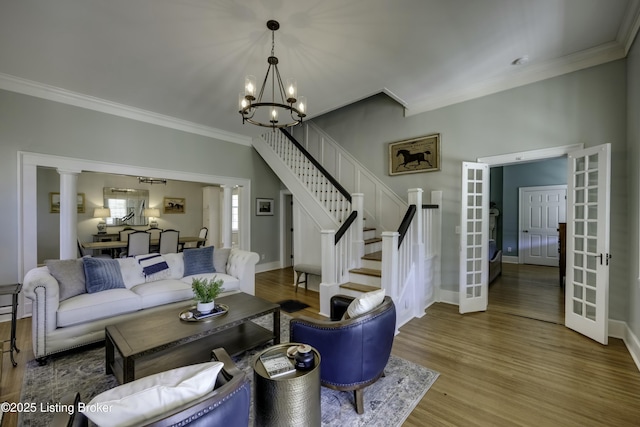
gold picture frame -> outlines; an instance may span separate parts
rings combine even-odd
[[[60,213],[60,192],[50,192],[49,195],[50,213]],[[77,213],[85,213],[85,193],[77,193]]]
[[[396,142],[389,143],[389,176],[412,173],[428,172],[440,170],[441,157],[440,146],[440,135],[439,133]]]
[[[171,197],[164,197],[163,202],[163,214],[184,214],[186,209],[186,202],[185,198]]]

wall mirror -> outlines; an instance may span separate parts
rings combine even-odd
[[[144,189],[130,189],[124,188],[104,187],[103,191],[104,199],[104,207],[108,207],[111,213],[111,217],[105,219],[107,226],[136,226],[147,225],[147,218],[143,216],[143,210],[149,206],[149,191]]]

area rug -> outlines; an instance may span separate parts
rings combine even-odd
[[[309,307],[309,305],[300,301],[296,300],[286,300],[278,302],[278,303],[283,311],[290,313],[296,312],[308,307]]]
[[[385,370],[385,376],[366,389],[364,393],[365,413],[359,416],[355,411],[353,392],[341,392],[322,387],[321,398],[322,425],[327,427],[342,426],[400,426],[438,377],[439,373],[392,355]],[[80,392],[81,400],[86,403],[96,395],[118,385],[113,375],[105,375],[104,360],[104,346],[94,346],[83,351],[50,358],[47,365],[41,366],[34,360],[28,362],[26,366],[20,402],[35,402],[38,407],[58,404],[62,397],[74,392]],[[53,414],[39,411],[32,413],[22,413],[18,421],[18,426],[33,427],[48,426]],[[249,379],[254,377],[249,363],[264,346],[244,353],[233,358],[239,368],[247,372]],[[281,342],[288,342],[290,316],[281,314]],[[270,330],[273,316],[269,315],[253,321]],[[251,412],[251,425],[253,425],[253,416]]]

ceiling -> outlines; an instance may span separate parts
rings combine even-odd
[[[383,91],[405,106],[408,116],[624,57],[637,33],[640,20],[640,0],[242,0],[6,0],[0,3],[0,89],[10,90],[246,144],[265,129],[242,123],[237,104],[246,73],[264,78],[272,39],[265,21],[275,18],[282,25],[275,35],[275,50],[283,80],[292,75],[297,79],[299,94],[308,97],[310,118]],[[528,62],[522,65],[511,65],[515,59],[527,56]]]

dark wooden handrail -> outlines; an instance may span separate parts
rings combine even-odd
[[[350,193],[343,187],[340,184],[310,153],[284,128],[279,128],[282,132],[311,162],[331,183],[350,203],[352,199]]]
[[[335,235],[335,239],[334,244],[338,244],[338,243],[346,232],[357,217],[357,211],[352,211],[345,221],[338,230],[336,234]]]
[[[415,205],[410,205],[399,227],[398,231],[399,235],[398,244],[398,248],[400,247],[402,242],[415,215],[417,209]]]

